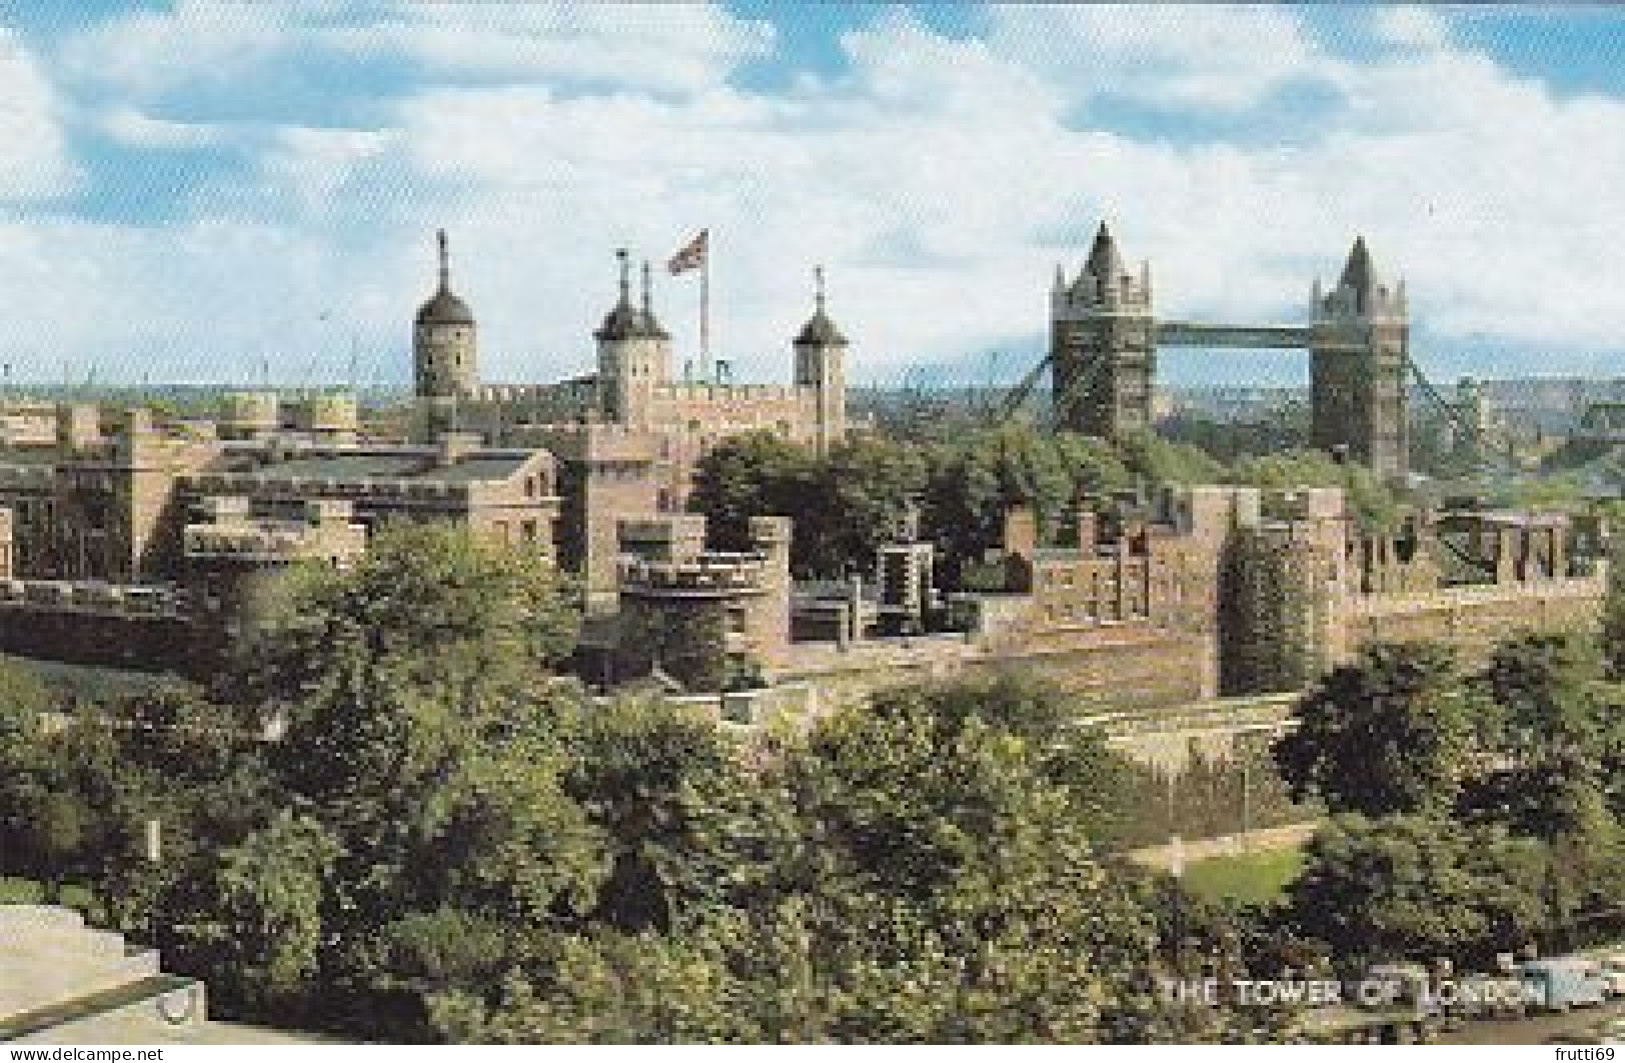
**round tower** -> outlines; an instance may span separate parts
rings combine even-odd
[[[844,438],[846,426],[846,357],[848,341],[827,313],[823,267],[815,267],[815,311],[794,340],[795,364],[794,382],[798,389],[806,389],[812,393],[816,429],[815,446],[820,454],[826,453]]]
[[[417,311],[414,338],[415,395],[423,399],[448,399],[472,395],[479,387],[475,321],[468,304],[452,292],[450,287],[447,236],[443,229],[438,231],[439,288]]]

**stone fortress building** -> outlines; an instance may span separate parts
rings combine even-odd
[[[1590,624],[1604,595],[1602,528],[1558,517],[1464,509],[1417,515],[1398,536],[1360,529],[1335,491],[1276,496],[1238,488],[1191,488],[1152,500],[1081,500],[1065,545],[1039,544],[1029,516],[1013,511],[996,561],[1004,575],[998,592],[946,595],[933,585],[931,546],[915,531],[882,549],[873,582],[796,586],[787,568],[789,526],[761,513],[749,552],[725,555],[707,548],[703,521],[683,512],[695,463],[723,437],[763,429],[824,452],[851,432],[846,406],[849,341],[828,313],[820,269],[812,314],[791,340],[789,386],[744,385],[677,372],[671,337],[655,316],[647,264],[635,299],[630,255],[620,251],[617,297],[595,331],[595,371],[561,383],[489,387],[480,381],[475,313],[453,289],[447,240],[439,234],[437,286],[412,319],[414,395],[408,431],[389,439],[370,436],[351,397],[329,394],[294,400],[263,394],[227,395],[213,420],[159,420],[143,409],[112,411],[71,403],[9,410],[0,433],[0,649],[66,659],[144,665],[201,660],[197,646],[230,639],[232,607],[249,576],[298,561],[349,565],[384,519],[449,520],[490,539],[551,558],[580,577],[590,621],[584,653],[608,653],[628,626],[685,625],[699,615],[724,632],[724,652],[754,662],[771,685],[804,683],[836,695],[907,677],[1018,659],[1094,700],[1164,703],[1301,684],[1386,630],[1480,642],[1487,630]],[[1079,275],[1059,274],[1051,299],[1052,363],[1060,424],[1107,438],[1149,426],[1158,345],[1306,346],[1314,375],[1316,442],[1396,475],[1405,468],[1406,295],[1379,282],[1363,240],[1357,240],[1335,289],[1315,292],[1310,325],[1212,325],[1154,319],[1149,266],[1129,271],[1104,225]]]
[[[417,411],[412,432],[425,441],[448,431],[473,433],[490,445],[547,448],[560,462],[566,520],[560,530],[560,560],[584,575],[590,608],[605,608],[614,601],[617,584],[616,520],[623,516],[683,511],[696,463],[722,438],[764,429],[823,453],[846,438],[849,428],[846,405],[848,340],[827,311],[822,268],[816,270],[815,311],[791,340],[792,380],[789,386],[740,384],[723,370],[713,379],[696,379],[692,371],[677,373],[671,338],[654,313],[649,265],[643,262],[640,298],[634,303],[630,254],[620,249],[618,297],[592,335],[597,350],[595,371],[555,384],[481,385],[477,372],[476,325],[469,304],[451,292],[445,235],[440,233],[440,286],[417,313],[414,341]]]

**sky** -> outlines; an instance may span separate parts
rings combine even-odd
[[[483,375],[491,382],[548,381],[591,369],[594,329],[616,297],[616,247],[655,263],[654,305],[684,361],[698,346],[697,278],[666,276],[662,263],[700,228],[711,230],[711,347],[747,380],[786,381],[791,337],[811,311],[814,266],[826,267],[830,312],[852,340],[851,373],[858,381],[972,383],[1018,375],[1042,354],[1053,270],[1079,268],[1096,225],[1109,219],[1128,260],[1150,259],[1158,316],[1216,321],[1301,323],[1313,279],[1335,277],[1356,234],[1365,234],[1383,279],[1407,281],[1416,357],[1431,377],[1625,373],[1625,11],[1602,7],[1180,7],[736,2],[692,6],[377,0],[0,0],[0,358],[20,381],[400,384],[408,380],[412,312],[434,289],[436,228],[450,231],[454,286],[478,317]],[[1161,365],[1169,382],[1302,382],[1307,357],[1278,353],[1167,351]]]

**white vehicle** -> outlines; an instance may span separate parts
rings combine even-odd
[[[1526,961],[1520,968],[1520,976],[1528,987],[1536,1005],[1544,1010],[1563,1012],[1577,1006],[1594,1006],[1602,1004],[1607,999],[1602,966],[1595,961],[1582,957],[1561,957],[1552,959]]]
[[[1599,962],[1607,994],[1613,998],[1625,997],[1625,951],[1600,957]]]

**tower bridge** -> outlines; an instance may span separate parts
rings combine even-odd
[[[1101,223],[1085,265],[1072,279],[1058,267],[1051,295],[1051,340],[1049,352],[1017,390],[1023,398],[1046,366],[1050,370],[1056,426],[1109,440],[1151,426],[1157,351],[1164,347],[1221,347],[1265,350],[1306,349],[1310,356],[1313,445],[1357,460],[1385,477],[1403,477],[1408,471],[1407,376],[1410,372],[1408,311],[1403,282],[1392,289],[1380,282],[1363,238],[1357,238],[1335,287],[1324,292],[1317,278],[1312,289],[1308,324],[1242,324],[1155,320],[1149,263],[1130,272],[1106,223]]]

